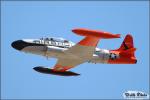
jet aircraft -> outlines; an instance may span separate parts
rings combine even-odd
[[[52,57],[58,59],[56,65],[52,68],[47,68],[40,66],[39,66],[32,68],[36,71],[43,73],[58,75],[65,76],[76,76],[81,74],[79,74],[68,70],[86,62],[93,63],[98,63],[117,64],[133,64],[137,63],[137,60],[134,53],[135,53],[136,49],[134,46],[133,42],[133,38],[131,34],[127,34],[124,40],[119,48],[115,50],[109,50],[97,48],[97,45],[100,39],[107,39],[120,38],[120,34],[111,34],[113,33],[97,30],[93,30],[82,28],[76,28],[78,29],[74,29],[71,31],[77,34],[77,35],[84,36],[84,37],[81,41],[76,44],[68,40],[61,38],[54,38],[54,37],[35,39],[24,39],[15,41],[11,44],[13,48],[20,51],[34,54],[44,56],[48,58]]]

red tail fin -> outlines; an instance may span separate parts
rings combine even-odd
[[[126,36],[124,40],[119,49],[115,50],[112,50],[109,52],[114,53],[119,54],[119,55],[118,59],[114,60],[110,59],[109,62],[110,63],[112,63],[117,64],[115,63],[124,64],[133,64],[137,63],[137,60],[134,54],[136,50],[136,48],[134,46],[133,41],[133,37],[129,34],[127,35]]]
[[[119,49],[117,50],[120,51],[121,56],[122,55],[126,54],[124,55],[127,55],[131,57],[135,57],[134,54],[134,53],[136,49],[135,47],[134,49],[133,39],[132,35],[128,34],[127,34]]]
[[[122,51],[123,50],[127,50],[131,48],[134,48],[133,39],[133,37],[129,34],[127,35],[126,36],[119,49],[118,50]]]

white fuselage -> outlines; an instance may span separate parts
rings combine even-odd
[[[77,57],[75,55],[66,53],[64,52],[70,48],[63,48],[52,46],[29,46],[25,48],[22,50],[22,51],[31,53],[39,55],[41,55],[45,56],[49,58],[49,57],[58,58],[62,58],[62,59],[67,57],[70,58],[75,57],[73,56]],[[88,60],[88,62],[95,63],[107,63],[110,53],[109,55],[109,50],[100,49],[96,48],[98,50],[96,51],[95,51],[91,59]]]
[[[25,47],[20,51],[22,51],[35,54],[45,56],[49,58],[51,57],[56,58],[61,58],[63,59],[67,57],[67,58],[74,59],[83,59],[79,56],[74,55],[76,54],[68,53],[64,52],[68,50],[75,45],[73,42],[67,41],[68,42],[57,41],[51,40],[47,41],[44,39],[37,40],[33,39],[25,39],[22,41],[24,41],[28,43],[41,44],[45,44],[43,45],[39,45],[41,46],[37,45],[37,46],[35,45],[32,46],[32,45]],[[111,56],[109,52],[109,50],[99,49],[100,48],[95,48],[95,52],[93,52],[93,56],[89,57],[91,58],[86,59],[87,62],[96,63],[107,63],[107,62],[110,58]]]

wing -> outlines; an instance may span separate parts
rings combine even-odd
[[[74,46],[70,48],[71,49],[65,51],[65,53],[69,53],[73,55],[74,55],[78,56],[75,58],[79,57],[85,60],[85,61],[91,58],[92,57],[96,47],[100,39],[107,39],[116,38],[120,38],[120,35],[118,34],[114,34],[107,32],[99,31],[95,30],[83,29],[79,28],[81,29],[77,29],[71,30],[75,33],[82,36],[85,36],[85,38],[79,42]]]
[[[84,29],[73,29],[75,30],[71,30],[75,33],[79,35],[85,36],[85,38],[83,39],[74,46],[63,52],[67,54],[66,59],[63,59],[59,58],[57,64],[55,65],[53,70],[58,71],[65,71],[78,65],[92,58],[93,54],[98,43],[101,38],[107,39],[114,38],[118,38],[121,36],[118,34],[112,34],[108,32],[99,31]]]
[[[65,58],[67,59],[58,59],[57,63],[56,64],[53,69],[54,71],[58,71],[62,72],[67,71],[67,70],[72,68],[84,62],[83,60],[75,59],[71,59]]]

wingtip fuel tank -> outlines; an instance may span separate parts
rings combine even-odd
[[[54,70],[49,68],[45,68],[41,66],[37,66],[39,67],[34,67],[33,69],[38,72],[48,74],[58,75],[63,76],[76,76],[80,75],[80,74],[70,71],[58,72],[60,71],[54,71]]]
[[[77,29],[73,29],[72,32],[76,33],[77,35],[86,36],[90,36],[100,38],[107,39],[116,38],[120,38],[120,34],[113,34],[109,32],[102,31],[98,30],[93,30],[82,28],[75,28]]]

